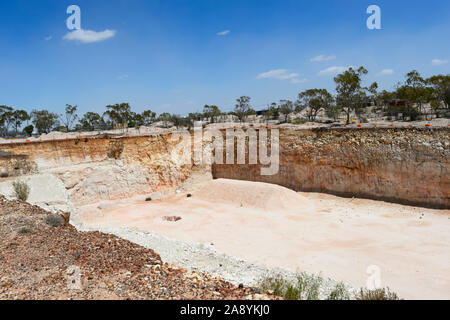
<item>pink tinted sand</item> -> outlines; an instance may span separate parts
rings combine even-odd
[[[450,210],[434,210],[360,199],[347,199],[319,194],[296,193],[285,188],[268,184],[219,179],[209,182],[196,190],[190,198],[183,194],[157,201],[147,202],[141,197],[114,201],[102,210],[97,208],[98,204],[80,208],[80,218],[89,227],[102,226],[129,227],[143,231],[151,231],[167,237],[187,242],[212,243],[218,251],[258,264],[316,273],[339,280],[348,282],[358,287],[365,286],[368,277],[367,268],[372,265],[380,267],[382,284],[389,287],[405,299],[450,299]],[[181,220],[174,222],[164,220],[168,216],[179,216]]]

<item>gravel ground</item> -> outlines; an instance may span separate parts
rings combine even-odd
[[[107,234],[111,234],[156,251],[160,255],[162,260],[174,265],[180,266],[194,272],[199,272],[208,274],[219,278],[236,285],[242,284],[249,287],[256,287],[259,281],[263,278],[269,275],[281,275],[286,279],[294,279],[297,273],[289,270],[278,268],[269,268],[265,266],[253,264],[219,252],[211,245],[188,243],[167,238],[154,233],[137,231],[127,228],[120,228],[102,227],[98,229],[89,229],[84,227],[74,215],[71,222],[79,231],[99,231]],[[323,279],[322,285],[319,291],[319,299],[326,299],[338,283],[337,281],[330,279]],[[349,284],[345,284],[349,291],[356,293],[356,290]]]
[[[38,207],[19,201],[10,201],[0,196],[0,300],[38,300],[81,299],[85,300],[96,299],[131,299],[135,300],[146,299],[192,299],[196,300],[215,299],[279,299],[269,295],[261,294],[256,289],[235,285],[203,273],[194,272],[163,262],[156,252],[115,236],[96,232],[79,232],[62,217],[48,212]],[[75,273],[74,267],[79,268],[79,288],[68,289],[68,282]]]

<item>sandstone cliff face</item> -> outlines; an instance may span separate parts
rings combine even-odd
[[[175,144],[167,134],[158,136],[139,137],[115,139],[111,138],[97,138],[42,142],[36,143],[1,145],[0,149],[11,157],[9,161],[25,161],[34,171],[28,170],[22,174],[39,172],[53,174],[62,181],[69,194],[70,201],[74,204],[84,204],[102,200],[123,198],[139,194],[149,193],[166,188],[175,187],[190,176],[191,166],[180,161],[172,151]]]
[[[213,173],[213,177],[274,183],[299,191],[329,193],[349,197],[362,197],[437,208],[450,208],[450,129],[388,129],[286,130],[280,131],[280,166],[278,174],[262,177],[259,165],[217,165],[196,167],[182,160],[182,155],[176,151],[177,142],[168,135],[148,136],[114,139],[109,137],[1,145],[0,170],[10,176],[39,173],[49,173],[61,180],[69,195],[70,201],[75,204],[87,203],[148,193],[178,186],[195,172]]]
[[[0,177],[4,178],[7,177],[13,177],[31,173],[37,169],[33,161],[30,161],[29,157],[24,155],[18,155],[0,150]]]
[[[413,129],[396,129],[324,130],[280,131],[280,168],[278,174],[270,176],[261,176],[259,165],[213,165],[213,178],[224,178],[275,183],[299,191],[328,193],[348,197],[358,197],[423,206],[439,208],[450,208],[450,134],[448,129],[427,130]]]

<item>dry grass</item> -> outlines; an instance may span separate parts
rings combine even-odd
[[[281,275],[268,276],[261,281],[259,285],[262,290],[269,293],[273,293],[274,295],[283,297],[289,300],[319,300],[319,289],[323,280],[320,276],[309,275],[305,273],[297,273],[295,281],[288,281]]]
[[[25,182],[17,180],[13,182],[14,194],[15,197],[20,200],[25,201],[23,202],[27,201],[30,191],[30,187]]]
[[[356,299],[359,300],[400,300],[400,299],[395,292],[391,292],[389,288],[383,288],[374,290],[370,290],[361,288],[361,289]]]
[[[319,295],[320,289],[324,281],[320,276],[311,275],[304,273],[297,273],[295,280],[287,280],[280,274],[265,276],[259,283],[259,288],[264,292],[290,300],[318,300],[320,299]],[[374,290],[370,290],[361,288],[357,294],[352,294],[344,283],[337,283],[325,299],[330,300],[400,300],[396,293],[391,292],[389,288],[385,288]]]

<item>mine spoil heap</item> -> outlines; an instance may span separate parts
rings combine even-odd
[[[97,232],[81,233],[67,223],[63,217],[50,213],[38,207],[19,201],[9,201],[0,196],[0,299],[265,299],[270,297],[258,293],[256,289],[236,286],[205,274],[190,272],[162,262],[158,253],[114,236]],[[67,279],[73,275],[68,274],[68,269],[72,266],[79,267],[81,272],[81,290],[67,290]]]

